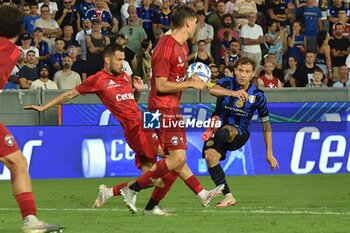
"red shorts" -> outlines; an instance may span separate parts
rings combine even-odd
[[[140,168],[141,164],[142,161],[147,162],[156,163],[157,159],[157,154],[159,145],[159,141],[156,133],[152,130],[145,130],[142,125],[137,125],[139,126],[134,127],[131,131],[125,132],[125,135],[126,141],[130,147],[135,153],[135,164],[137,168]]]
[[[0,123],[0,157],[4,157],[15,152],[19,150],[18,146],[13,136],[12,135],[4,125]]]
[[[186,150],[187,148],[186,128],[184,127],[172,127],[168,128],[162,127],[159,129],[155,130],[159,138],[160,144],[164,152],[164,154],[169,154],[169,150],[173,150],[182,149]]]

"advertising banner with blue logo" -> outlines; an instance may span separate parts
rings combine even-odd
[[[29,170],[32,178],[37,179],[62,178],[106,177],[125,176],[137,176],[141,173],[135,168],[134,153],[125,142],[121,126],[92,126],[88,127],[80,126],[58,126],[56,127],[8,127],[12,132],[29,163]],[[350,173],[350,122],[343,122],[285,123],[272,123],[274,156],[278,159],[280,167],[275,171],[271,171],[265,159],[265,146],[260,123],[256,122],[250,125],[251,137],[247,144],[239,150],[227,153],[227,159],[221,163],[227,175],[247,175],[298,174],[317,174]],[[187,135],[188,141],[187,162],[195,175],[208,175],[207,166],[201,155],[203,143],[201,139],[201,135],[204,129],[190,129]],[[8,169],[0,164],[0,179],[9,179],[10,175]]]

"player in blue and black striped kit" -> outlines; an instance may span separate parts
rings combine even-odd
[[[219,129],[210,128],[206,130],[202,137],[205,142],[203,149],[203,156],[206,160],[211,178],[216,185],[225,184],[223,192],[225,198],[217,206],[230,206],[235,205],[236,201],[232,194],[225,178],[225,174],[219,162],[225,160],[227,151],[233,151],[239,149],[246,143],[250,135],[248,125],[256,109],[257,110],[262,123],[266,148],[266,159],[272,169],[278,168],[278,163],[273,155],[272,148],[272,136],[271,127],[269,121],[269,113],[265,96],[263,91],[257,88],[251,81],[254,75],[255,63],[251,58],[243,57],[237,60],[235,72],[235,78],[226,77],[219,80],[217,84],[210,90],[210,94],[217,97],[216,108],[213,114],[213,118],[219,120],[220,117],[223,126]]]

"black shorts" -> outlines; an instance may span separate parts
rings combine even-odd
[[[208,149],[214,149],[221,154],[221,156],[220,161],[225,160],[227,151],[234,151],[239,149],[245,145],[248,140],[250,136],[249,132],[245,130],[241,130],[240,128],[234,127],[237,129],[238,133],[234,139],[231,143],[225,143],[220,146],[216,145],[214,140],[210,139],[204,143],[202,151],[202,157],[205,158],[205,151]]]

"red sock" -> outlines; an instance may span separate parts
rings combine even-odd
[[[185,181],[186,185],[197,195],[199,192],[203,190],[203,188],[201,184],[196,176],[193,175]]]
[[[113,187],[113,195],[116,196],[121,195],[120,193],[120,189],[121,189],[128,185],[128,182],[124,182],[122,183],[117,185]]]
[[[149,187],[152,183],[152,180],[150,179],[158,179],[158,178],[163,176],[169,172],[169,171],[164,159],[162,159],[156,163],[157,167],[156,170],[152,171],[149,171],[145,173],[140,177],[138,178],[136,182],[140,187],[142,189]],[[136,191],[138,191],[137,189]]]
[[[157,179],[164,176],[165,175],[169,172],[169,170],[165,161],[165,159],[163,159],[161,160],[156,163],[157,167],[156,170],[154,170],[151,176],[152,179]]]
[[[19,206],[22,216],[22,218],[24,218],[29,215],[35,215],[36,217],[36,206],[34,197],[32,192],[25,192],[17,195],[16,196],[16,200]]]
[[[162,177],[161,178],[164,184],[164,187],[161,188],[155,187],[154,191],[152,193],[151,198],[157,201],[161,201],[164,198],[179,175],[180,174],[174,171],[171,171]]]

